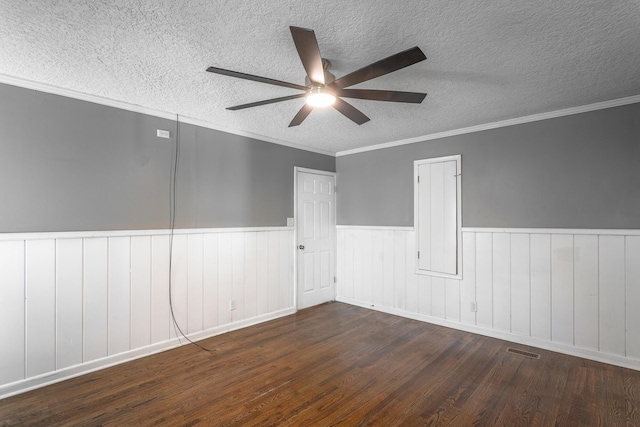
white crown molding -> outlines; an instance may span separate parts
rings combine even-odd
[[[431,134],[364,147],[336,152],[314,148],[276,139],[242,130],[237,130],[219,126],[203,120],[187,117],[163,111],[88,94],[43,83],[32,81],[3,74],[0,74],[0,83],[11,85],[89,102],[121,109],[171,120],[175,120],[179,117],[180,122],[275,144],[334,157],[338,157],[432,140],[504,127],[588,112],[636,103],[640,102],[640,95],[633,96],[559,110],[495,122]]]
[[[458,129],[401,140],[343,151],[339,151],[334,155],[337,157],[377,150],[449,137],[515,125],[556,118],[604,109],[637,103],[640,102],[640,95],[632,96],[596,103],[559,110],[516,118],[495,122]]]
[[[241,130],[236,130],[218,126],[206,121],[137,105],[88,94],[43,83],[37,82],[2,74],[0,74],[0,83],[6,84],[56,95],[120,109],[152,116],[175,121],[178,117],[180,122],[245,137],[288,147],[330,156],[335,157],[335,152],[304,146]]]
[[[6,84],[23,88],[66,97],[88,102],[153,116],[175,121],[176,115],[171,113],[145,107],[120,101],[110,99],[56,86],[15,77],[3,74],[0,74],[0,83]]]
[[[180,116],[180,122],[227,133],[254,139],[266,142],[302,150],[335,157],[336,153],[334,152],[300,145],[262,135],[255,134],[247,131],[239,130],[216,126],[208,122],[193,118]]]

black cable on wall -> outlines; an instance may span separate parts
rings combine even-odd
[[[180,335],[190,343],[204,351],[210,352],[214,352],[214,350],[206,348],[188,338],[181,328],[175,316],[173,307],[172,296],[172,270],[173,248],[173,242],[175,225],[175,221],[177,205],[176,197],[177,193],[177,178],[179,161],[180,147],[180,125],[179,116],[176,114],[176,135],[175,148],[172,157],[170,175],[170,188],[169,195],[170,211],[169,254],[169,303],[172,322],[176,331],[176,335]]]

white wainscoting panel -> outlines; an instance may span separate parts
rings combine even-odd
[[[202,234],[192,234],[187,236],[187,321],[188,333],[192,333],[203,330],[204,302],[203,296],[204,286],[204,273],[203,269],[204,259],[204,238]]]
[[[390,230],[382,230],[383,250],[383,269],[382,306],[394,306],[394,290],[395,286],[394,269],[394,261],[395,257],[394,244],[394,231]],[[350,238],[346,238],[345,247],[347,248],[351,247],[353,251],[354,243]],[[352,271],[353,269],[348,266],[348,254],[345,254],[345,271]],[[349,289],[349,285],[347,281],[350,275],[346,274],[345,280],[347,289]],[[352,235],[347,234],[347,237],[352,237]]]
[[[56,304],[55,297],[55,265],[56,249],[55,240],[51,239],[38,240],[26,242],[26,263],[25,268],[26,290],[26,363],[27,377],[34,377],[56,369],[55,308]]]
[[[394,256],[394,296],[395,306],[404,310],[406,307],[406,277],[407,273],[406,264],[406,233],[399,231],[394,231],[394,246],[393,250]],[[362,254],[363,249],[358,246],[354,251],[358,254]],[[358,289],[359,290],[354,289],[355,295],[362,293],[362,290]],[[359,273],[354,269],[354,275],[359,275]],[[359,230],[359,234],[364,231]]]
[[[151,312],[150,316],[151,338],[151,344],[156,344],[170,340],[171,320],[169,300],[169,236],[163,235],[152,235],[151,240]]]
[[[231,250],[232,256],[232,298],[236,304],[236,309],[231,312],[233,322],[245,319],[245,308],[246,304],[245,299],[245,267],[244,263],[245,257],[245,248],[244,233],[236,233],[232,233],[232,246]]]
[[[510,269],[511,323],[511,332],[515,334],[526,336],[530,335],[530,240],[528,234],[523,234],[515,233],[511,234],[510,251]]]
[[[492,268],[493,286],[493,325],[494,329],[510,332],[511,328],[511,254],[510,235],[505,233],[493,233],[493,244],[492,246],[493,254],[492,258],[493,262]]]
[[[574,240],[574,287],[575,309],[575,345],[597,351],[599,347],[599,338],[598,334],[599,324],[598,306],[599,302],[598,277],[598,235],[575,235]]]
[[[530,281],[531,285],[529,306],[531,319],[530,320],[531,337],[547,341],[551,340],[551,234],[530,234]]]
[[[174,235],[172,245],[172,255],[170,261],[171,271],[170,296],[171,306],[173,313],[173,319],[170,329],[170,338],[178,337],[181,333],[188,334],[188,305],[188,241],[189,235]]]
[[[625,310],[638,310],[638,301],[629,301],[629,306],[625,308],[625,236],[608,236],[604,235],[599,237],[599,279],[600,293],[599,316],[600,320],[599,327],[601,331],[600,342],[600,350],[604,352],[622,356],[626,354]],[[629,328],[635,328],[638,334],[638,325],[628,325]]]
[[[205,330],[219,326],[219,304],[218,306],[219,295],[219,235],[214,233],[209,234],[205,234],[203,240],[203,321]],[[268,248],[265,248],[265,256],[268,256]],[[265,236],[269,233],[258,233]]]
[[[475,275],[477,308],[477,325],[487,328],[493,328],[493,238],[492,233],[476,233],[476,243],[475,256],[476,268]]]
[[[133,236],[131,239],[131,348],[140,348],[151,344],[151,288],[152,268],[151,259],[152,253],[151,236]]]
[[[108,353],[108,254],[108,237],[103,237],[84,238],[83,271],[84,298],[83,335],[83,362],[100,359],[106,357]]]
[[[573,276],[574,261],[573,256],[574,252],[573,247],[573,235],[551,234],[551,311],[552,341],[573,346],[574,340],[574,320],[573,291],[574,287]]]
[[[476,324],[476,311],[472,310],[472,304],[475,305],[477,300],[476,293],[476,253],[475,249],[476,245],[476,233],[464,233],[463,236],[462,248],[463,252],[462,259],[462,270],[463,274],[460,286],[460,322],[470,324]]]
[[[82,363],[83,357],[82,339],[83,295],[82,289],[83,277],[82,263],[83,243],[81,239],[72,239],[64,240],[56,240],[56,305],[55,309],[56,317],[56,369],[61,369]]]
[[[0,398],[5,397],[80,374],[187,343],[179,336],[178,327],[192,339],[200,339],[295,312],[293,271],[294,231],[290,226],[269,228],[177,230],[173,238],[173,255],[169,251],[170,240],[167,230],[123,232],[0,234],[0,339],[4,343],[0,348]],[[169,286],[169,261],[171,260],[171,298],[177,325],[171,320]],[[230,311],[230,300],[235,300],[236,310]]]
[[[244,270],[245,274],[245,318],[253,318],[257,316],[258,301],[257,274],[257,238],[255,233],[245,233],[245,252],[244,256],[245,262],[245,266]]]
[[[637,305],[640,300],[640,236],[628,236],[626,239],[625,258],[626,272],[626,296],[625,300],[630,302],[631,306],[635,300],[636,304],[635,307],[626,311],[626,323],[627,327],[625,339],[626,345],[627,356],[636,359],[640,359],[640,332],[637,325],[640,325],[640,310]]]
[[[131,242],[131,237],[109,237],[108,279],[108,355],[115,355],[130,350],[131,314],[130,306],[131,298],[131,256],[130,252]]]
[[[24,272],[25,252],[25,241],[0,241],[0,340],[3,344],[0,348],[0,368],[0,384],[10,383],[22,380],[26,377],[25,338],[25,276]]]
[[[405,228],[352,226],[338,226],[338,275],[337,300],[460,329],[633,368],[640,369],[640,311],[637,306],[640,299],[640,232],[635,230],[463,229],[462,243],[463,247],[462,280],[416,275],[412,252],[414,248],[414,230]]]

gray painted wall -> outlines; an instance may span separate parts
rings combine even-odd
[[[169,224],[169,192],[172,151],[175,143],[176,125],[173,121],[36,91],[0,84],[0,232],[70,231],[140,229],[167,229]],[[294,166],[334,171],[336,158],[181,123],[176,228],[286,226],[286,217],[293,217]],[[156,129],[171,130],[171,140],[156,138]]]
[[[338,157],[338,225],[413,226],[413,160],[457,154],[462,154],[462,193],[463,227],[546,228],[599,228],[640,229],[640,103],[608,109],[451,137],[385,149]]]

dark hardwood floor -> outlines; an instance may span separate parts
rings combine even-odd
[[[90,374],[0,401],[0,425],[83,425],[131,425],[224,426],[228,425],[329,426],[341,425],[412,426],[424,425],[463,426],[483,425],[518,426],[640,426],[640,372],[510,343],[338,303],[330,303],[301,311],[291,316],[201,341],[203,345],[216,351],[208,353],[189,345]],[[537,360],[506,352],[508,346],[538,353],[542,356]]]

